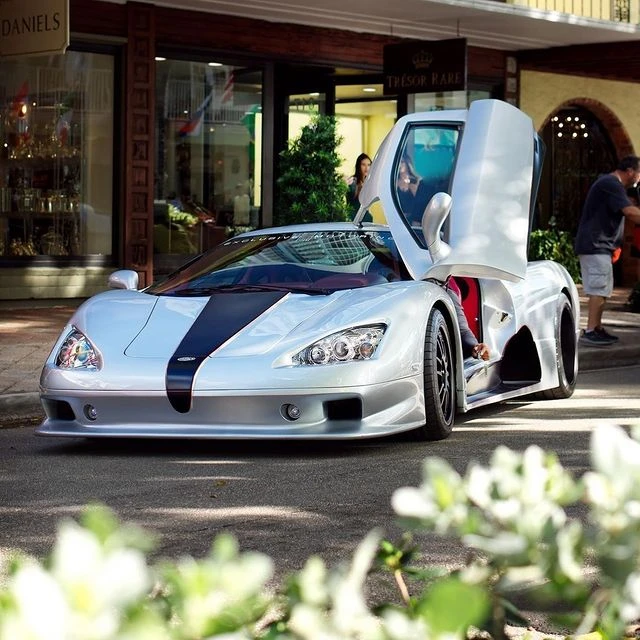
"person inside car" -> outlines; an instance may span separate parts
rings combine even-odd
[[[461,292],[459,287],[454,278],[450,277],[444,286],[445,289],[454,303],[462,341],[463,355],[465,358],[472,357],[486,361],[490,359],[490,351],[488,346],[484,343],[479,342],[469,326],[462,304]]]

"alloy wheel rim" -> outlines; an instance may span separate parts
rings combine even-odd
[[[436,348],[436,374],[438,395],[442,412],[447,423],[451,418],[452,394],[451,383],[451,359],[446,336],[442,327],[438,332]]]

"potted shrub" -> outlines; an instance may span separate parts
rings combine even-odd
[[[335,118],[331,116],[317,115],[302,130],[299,137],[290,142],[288,148],[281,153],[279,159],[279,176],[277,180],[276,205],[274,212],[274,224],[279,225],[342,220],[347,220],[346,201],[347,186],[339,172],[341,161],[337,151],[341,138],[337,135]]]

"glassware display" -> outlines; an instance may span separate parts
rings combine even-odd
[[[40,256],[79,256],[112,253],[113,111],[113,56],[72,51],[54,58],[25,58],[4,62],[0,85],[0,259]]]

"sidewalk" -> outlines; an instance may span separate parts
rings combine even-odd
[[[0,424],[19,417],[28,417],[35,420],[42,415],[38,394],[39,375],[48,354],[63,327],[82,300],[30,300],[26,301],[0,301]],[[615,290],[607,305],[604,316],[605,326],[620,337],[619,343],[610,347],[592,347],[579,345],[579,370],[585,371],[640,363],[640,314],[626,311],[626,304],[630,290],[621,288]],[[586,325],[586,298],[579,287],[581,307],[581,328]]]

